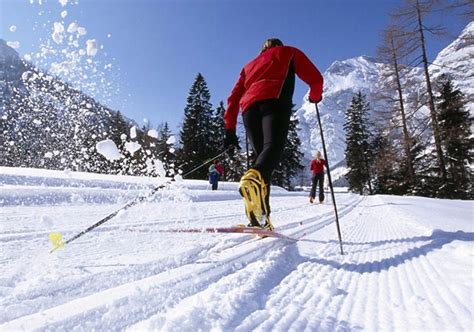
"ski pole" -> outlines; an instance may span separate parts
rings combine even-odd
[[[89,227],[74,236],[66,241],[62,242],[62,234],[58,232],[53,232],[48,235],[53,246],[51,253],[58,249],[63,247],[67,244],[73,241],[108,221],[114,217],[119,213],[151,197],[158,191],[164,188],[173,181],[175,181],[174,176],[172,179],[168,180],[164,183],[154,188],[147,194],[142,196],[138,196],[134,199],[123,206]],[[183,178],[191,174],[202,167],[226,153],[231,149],[231,146],[214,157],[207,160],[202,163],[198,166],[186,172],[182,176]]]
[[[315,106],[318,120],[321,138],[323,149],[324,157],[326,162],[326,166],[328,175],[329,184],[331,192],[331,195],[333,203],[335,215],[337,230],[339,239],[341,255],[344,255],[341,234],[339,222],[337,209],[334,192],[331,178],[330,171],[326,149],[324,137],[321,122],[320,115],[317,103],[315,103]]]

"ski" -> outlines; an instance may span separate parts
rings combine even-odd
[[[191,228],[175,229],[171,229],[157,230],[157,232],[168,233],[230,233],[243,234],[256,235],[262,237],[268,237],[284,239],[290,241],[297,241],[300,239],[289,236],[283,234],[278,232],[268,230],[262,228],[241,226],[237,225],[238,226],[226,227],[204,228]]]

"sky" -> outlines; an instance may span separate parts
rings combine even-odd
[[[0,38],[10,41],[18,41],[19,47],[15,49],[21,56],[38,52],[40,43],[50,41],[54,22],[63,21],[65,26],[74,21],[88,30],[82,41],[96,39],[101,48],[93,59],[102,65],[112,65],[101,75],[106,80],[99,83],[98,89],[108,90],[107,97],[96,96],[98,100],[141,124],[146,120],[155,126],[166,121],[175,133],[182,122],[188,94],[197,73],[201,73],[207,81],[213,105],[217,106],[220,101],[226,101],[242,67],[256,56],[265,40],[274,37],[280,38],[285,44],[297,47],[307,54],[322,73],[335,61],[363,55],[374,56],[381,41],[381,32],[389,23],[389,13],[401,4],[401,0],[177,0],[0,0]],[[466,23],[440,13],[434,19],[447,25],[451,33],[448,37],[428,40],[428,51],[431,59],[459,33]],[[300,80],[296,86],[293,102],[299,107],[308,88]],[[66,10],[68,14],[63,19],[60,14]]]

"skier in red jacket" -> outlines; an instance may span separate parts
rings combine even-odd
[[[247,216],[250,222],[249,226],[261,227],[260,221],[265,217],[264,228],[273,230],[273,226],[270,220],[270,210],[269,199],[271,178],[273,171],[279,163],[287,137],[291,113],[295,79],[295,74],[310,86],[309,102],[318,103],[322,98],[323,78],[319,71],[301,50],[285,45],[278,39],[269,39],[264,43],[261,53],[241,70],[239,78],[228,99],[227,108],[224,115],[225,131],[224,147],[238,146],[238,140],[236,134],[236,126],[239,110],[242,109],[243,122],[252,147],[256,155],[256,160],[251,168],[241,178],[239,191],[243,198]]]
[[[312,160],[310,168],[312,172],[312,187],[310,193],[310,203],[313,204],[316,192],[316,187],[319,182],[319,201],[321,204],[324,200],[324,187],[323,189],[324,181],[324,167],[327,166],[326,162],[323,158],[322,160],[320,151],[317,151],[316,158]]]

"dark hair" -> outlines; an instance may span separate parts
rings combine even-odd
[[[277,38],[269,38],[271,39],[267,39],[264,43],[260,53],[262,53],[267,50],[274,47],[279,46],[283,46],[283,44],[281,40]]]

